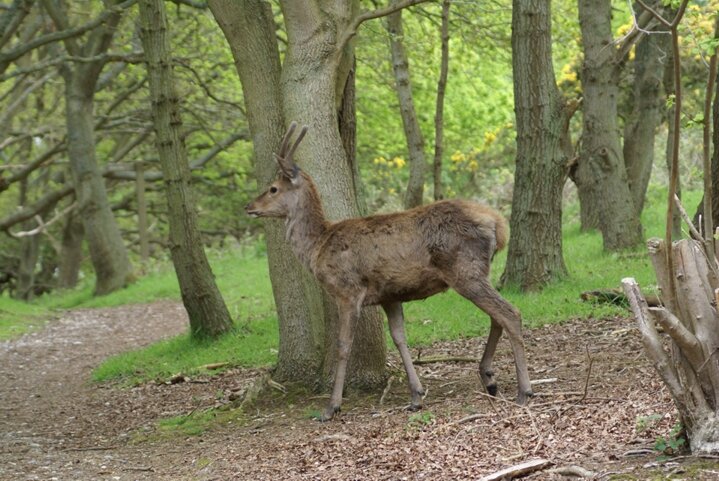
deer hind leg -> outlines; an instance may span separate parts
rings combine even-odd
[[[489,315],[493,322],[507,332],[514,356],[518,386],[517,404],[524,405],[533,394],[529,378],[525,352],[521,329],[521,318],[519,312],[494,289],[486,278],[472,278],[458,281],[452,286],[459,294],[468,299]],[[495,329],[493,324],[488,341],[487,348],[483,357],[481,364],[491,359],[501,330]]]
[[[496,396],[498,390],[494,373],[491,366],[498,342],[502,334],[503,328],[494,318],[491,318],[491,325],[490,330],[485,347],[483,355],[479,364],[479,371],[481,380],[489,395]]]
[[[340,411],[348,361],[353,341],[355,327],[361,311],[362,299],[355,300],[337,300],[339,314],[338,318],[339,326],[339,331],[337,343],[337,363],[335,368],[333,388],[329,403],[320,418],[321,421],[328,421],[332,419],[336,413]]]
[[[399,352],[403,362],[408,379],[411,393],[411,399],[410,410],[417,410],[422,407],[422,403],[425,393],[412,362],[411,355],[408,348],[404,325],[403,309],[401,303],[390,303],[382,306],[387,315],[392,339]]]

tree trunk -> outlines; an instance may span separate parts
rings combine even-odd
[[[268,184],[276,177],[277,167],[273,154],[281,142],[285,129],[280,88],[280,59],[271,4],[259,0],[209,0],[209,6],[229,44],[242,85],[248,120],[253,142],[255,176],[260,187]],[[322,362],[324,345],[324,317],[321,301],[321,291],[314,279],[299,263],[284,239],[285,228],[280,220],[265,220],[264,225],[271,283],[278,317],[279,339],[278,362],[273,376],[279,380],[288,380],[311,386],[315,385]]]
[[[584,56],[581,76],[583,92],[583,119],[581,149],[577,173],[583,227],[598,227],[601,231],[605,250],[617,250],[637,246],[642,240],[641,226],[630,192],[620,141],[617,114],[618,77],[615,50],[609,47],[613,41],[611,33],[611,2],[607,0],[579,0],[579,14]]]
[[[82,242],[84,238],[84,230],[82,220],[75,212],[71,212],[68,216],[63,230],[58,272],[58,288],[67,289],[75,287],[79,279],[79,273],[83,254],[82,249]]]
[[[438,81],[435,116],[435,147],[433,165],[433,176],[434,184],[433,195],[435,201],[442,200],[444,197],[442,177],[443,135],[444,100],[448,74],[449,50],[449,12],[451,3],[450,0],[443,0],[442,7],[441,42],[441,58],[440,75]]]
[[[348,53],[336,51],[340,33],[345,31],[357,10],[357,2],[348,2],[330,12],[323,12],[312,2],[298,2],[293,0],[281,2],[288,35],[288,50],[282,70],[281,82],[284,117],[310,127],[309,133],[295,155],[302,167],[312,175],[319,189],[328,219],[337,220],[358,216],[358,209],[353,192],[353,181],[338,128],[337,108],[339,104],[336,85],[345,85],[346,77],[339,77],[341,61]],[[352,350],[348,366],[348,383],[359,387],[374,388],[384,384],[386,349],[379,308],[365,308],[356,328],[354,345],[362,348]],[[335,302],[324,295],[326,312],[332,311],[325,321],[325,337],[326,353],[324,365],[325,380],[329,379],[336,363],[337,316]]]
[[[352,55],[351,63],[352,67],[348,72],[346,81],[341,95],[342,95],[340,106],[338,113],[339,123],[339,129],[347,159],[349,169],[352,174],[353,186],[353,190],[360,215],[367,215],[367,207],[359,167],[356,156],[356,107],[355,102],[356,58]]]
[[[515,108],[517,131],[517,155],[510,227],[511,233],[507,262],[501,283],[519,285],[524,290],[538,290],[548,283],[567,275],[562,253],[562,191],[568,172],[567,156],[562,147],[562,138],[566,133],[568,115],[564,100],[557,87],[552,64],[551,17],[549,2],[541,0],[514,0],[512,12],[512,49]]]
[[[339,134],[338,101],[336,92],[347,86],[347,77],[340,78],[323,65],[322,84],[280,86],[282,76],[285,84],[291,84],[293,74],[302,77],[301,60],[295,57],[309,54],[306,60],[311,61],[323,50],[302,49],[292,33],[285,65],[295,64],[289,72],[282,72],[271,5],[259,0],[210,0],[209,5],[231,48],[242,85],[255,154],[255,167],[258,183],[263,187],[276,176],[276,165],[272,153],[278,147],[285,129],[285,117],[310,125],[312,129],[295,157],[306,161],[302,164],[314,177],[321,189],[327,212],[336,219],[343,215],[340,207],[344,207],[345,216],[356,215],[355,190],[344,147]],[[283,239],[284,227],[278,221],[265,221],[270,273],[278,314],[280,343],[275,377],[313,386],[326,380],[327,374],[333,365],[336,309],[333,301],[326,298],[310,273],[301,266]],[[384,376],[385,346],[378,314],[364,323],[370,335],[358,331],[354,344],[363,348],[352,351],[359,361],[351,361],[350,384],[377,384]],[[315,142],[326,131],[333,133],[332,153],[322,151],[322,141]],[[308,87],[313,89],[283,97],[283,89],[302,89]],[[309,119],[315,118],[315,100],[321,100],[323,109],[317,114],[317,123]],[[310,165],[310,157],[302,152],[312,152],[312,159],[321,157],[321,162]],[[295,20],[300,24],[308,18],[298,14]],[[303,150],[311,140],[315,140],[312,150]],[[297,4],[297,8],[311,12],[311,7]],[[325,359],[328,344],[330,348],[330,358]],[[367,363],[360,354],[364,354],[371,359]],[[327,165],[328,175],[321,175]],[[286,107],[287,102],[293,102],[293,107]],[[333,48],[326,45],[325,53]]]
[[[662,81],[665,63],[670,65],[671,49],[670,36],[657,34],[659,35],[645,35],[636,46],[636,53],[634,61],[635,75],[633,89],[633,110],[625,125],[623,153],[626,166],[630,190],[637,215],[641,215],[654,161],[654,142],[657,127],[662,123],[665,101],[663,94]]]
[[[403,42],[402,9],[387,17],[387,29],[389,34],[391,55],[393,71],[395,76],[396,88],[408,151],[410,172],[408,184],[404,200],[404,207],[407,209],[421,205],[423,200],[425,161],[424,140],[419,124],[413,101],[408,57]]]
[[[103,178],[96,162],[95,153],[93,102],[94,83],[86,88],[82,85],[85,69],[79,67],[66,78],[66,119],[68,135],[68,156],[73,177],[79,214],[82,220],[92,263],[96,276],[95,295],[106,294],[123,287],[133,280],[132,268],[119,229],[111,211]]]
[[[198,226],[194,197],[190,184],[191,178],[183,135],[181,131],[180,100],[175,91],[168,37],[168,26],[163,0],[140,0],[141,38],[147,66],[153,117],[156,135],[156,142],[165,183],[165,191],[168,205],[169,237],[172,259],[179,282],[183,303],[188,314],[192,336],[199,338],[214,338],[232,330],[232,319],[219,291],[205,254]]]
[[[98,77],[105,63],[101,59],[83,63],[66,62],[60,69],[65,85],[65,110],[67,130],[67,151],[74,183],[79,215],[82,219],[91,259],[96,276],[95,295],[106,294],[125,286],[134,279],[131,264],[117,224],[111,211],[104,182],[96,160],[93,109],[94,95]],[[107,52],[121,17],[121,12],[114,12],[107,17],[104,23],[87,34],[85,45],[80,45],[75,38],[64,39],[65,47],[69,55],[92,57]],[[59,28],[63,29],[67,21],[65,13],[59,13],[58,9],[64,6],[48,1],[44,2],[45,9]]]

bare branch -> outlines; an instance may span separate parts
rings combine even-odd
[[[355,36],[360,25],[366,21],[369,20],[389,15],[399,10],[432,0],[401,0],[393,3],[386,7],[362,13],[355,18],[342,35],[338,44],[337,52],[338,54],[342,52],[349,41]]]
[[[250,140],[250,136],[248,132],[239,132],[231,135],[218,143],[204,155],[190,162],[190,170],[198,170],[203,168],[206,164],[220,153],[238,140]],[[103,172],[103,177],[116,180],[135,180],[137,177],[137,172],[133,170],[111,170],[109,169]],[[145,182],[155,182],[163,180],[165,176],[160,172],[145,172],[144,176]]]
[[[100,25],[113,15],[126,9],[135,4],[137,0],[127,0],[104,11],[94,19],[78,27],[66,29],[56,32],[44,35],[10,50],[0,54],[0,65],[6,64],[19,58],[32,50],[49,43],[75,37],[95,28]]]
[[[667,386],[681,413],[687,412],[684,397],[684,391],[675,368],[664,349],[652,319],[649,314],[648,307],[635,280],[631,278],[624,278],[621,282],[640,331],[646,354],[652,361],[656,370]]]
[[[194,8],[202,10],[207,9],[208,6],[206,1],[200,0],[169,0],[173,3],[180,5],[185,5]]]
[[[55,206],[60,200],[74,192],[74,186],[68,185],[55,192],[48,193],[33,205],[24,207],[13,214],[0,220],[0,230],[6,231],[11,227],[16,224],[32,218],[40,213],[44,212],[49,209]]]
[[[44,222],[40,215],[36,215],[35,218],[38,224],[38,227],[27,231],[23,231],[15,233],[8,231],[8,234],[13,237],[18,238],[33,236],[45,232],[47,228],[68,214],[77,207],[77,203],[73,203],[62,211],[57,213],[50,221]]]
[[[672,28],[673,24],[667,20],[658,12],[648,5],[642,0],[636,0],[644,9],[644,10],[648,12],[657,20],[668,28]]]
[[[9,186],[14,183],[26,179],[31,173],[51,160],[54,155],[66,150],[64,140],[47,150],[28,164],[22,168],[22,170],[14,174],[7,179],[0,178],[0,193],[8,189]]]

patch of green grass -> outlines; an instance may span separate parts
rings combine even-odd
[[[155,343],[145,348],[127,352],[107,359],[92,372],[94,381],[118,380],[130,384],[137,384],[151,379],[162,380],[179,373],[186,375],[194,375],[206,372],[202,367],[209,364],[225,362],[227,367],[238,366],[261,366],[273,363],[276,358],[276,348],[278,341],[275,317],[267,317],[252,322],[225,335],[215,341],[195,340],[185,334]]]
[[[133,437],[133,443],[138,443],[146,441],[172,438],[178,436],[198,436],[212,429],[225,424],[231,424],[236,422],[240,422],[244,419],[244,414],[241,409],[234,408],[214,408],[201,411],[194,411],[186,415],[175,416],[161,419],[157,422],[155,431],[148,433],[136,433]]]
[[[58,309],[110,307],[147,302],[162,299],[179,299],[179,285],[173,269],[171,265],[165,265],[149,275],[140,278],[135,282],[124,288],[103,296],[93,297],[93,279],[88,279],[83,285],[76,289],[65,291],[59,291],[58,293],[40,298],[36,303],[51,308]]]
[[[25,302],[12,299],[4,295],[0,295],[0,340],[4,340],[14,338],[42,326],[47,321],[51,314],[46,308]]]

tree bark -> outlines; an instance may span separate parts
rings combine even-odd
[[[663,240],[650,239],[648,246],[665,306],[649,309],[633,279],[624,279],[622,283],[641,332],[647,356],[651,359],[673,398],[693,453],[719,453],[719,420],[716,415],[719,398],[719,364],[715,358],[719,345],[719,318],[715,307],[719,284],[713,261],[709,263],[702,242],[686,239],[680,241],[671,246],[674,267],[670,269],[667,263],[666,246]],[[671,354],[667,353],[655,327],[655,323],[660,325],[672,341]]]
[[[82,242],[84,238],[84,230],[82,220],[75,212],[71,212],[68,216],[63,231],[61,242],[61,247],[58,270],[58,287],[65,289],[73,288],[77,285],[82,258]]]
[[[654,161],[654,145],[656,130],[663,120],[665,100],[662,85],[663,72],[666,62],[670,64],[671,50],[669,35],[645,35],[636,45],[636,52],[634,61],[633,110],[625,125],[623,152],[631,194],[637,215],[641,215]]]
[[[79,213],[82,218],[91,260],[96,276],[95,295],[106,294],[123,287],[133,280],[132,268],[120,232],[109,205],[106,188],[95,157],[93,102],[94,85],[83,87],[85,69],[78,66],[75,71],[66,76],[66,119],[68,135],[68,156],[72,173]]]
[[[334,54],[333,34],[328,23],[313,31],[318,7],[312,2],[294,2],[282,8],[297,9],[294,17],[287,15],[289,42],[284,68],[281,68],[273,15],[270,5],[259,0],[210,0],[209,5],[231,48],[242,84],[255,153],[255,166],[258,182],[262,187],[272,181],[277,173],[272,151],[279,145],[285,129],[285,119],[291,119],[310,126],[311,130],[295,156],[315,179],[320,189],[327,212],[333,220],[357,214],[356,189],[339,129],[338,109],[342,103],[337,94],[346,88],[351,57]],[[303,269],[282,239],[285,231],[280,222],[265,221],[271,277],[279,321],[280,343],[275,377],[312,386],[325,382],[334,363],[334,354],[336,307],[333,300],[327,298],[309,272]],[[362,322],[354,341],[363,349],[354,349],[350,362],[349,383],[357,385],[379,385],[384,379],[385,344],[378,313]],[[338,74],[342,59],[346,68],[343,75]]]
[[[611,2],[607,0],[579,0],[579,14],[584,56],[581,75],[583,94],[583,118],[581,148],[577,172],[577,179],[583,228],[597,227],[601,231],[605,250],[617,250],[638,245],[642,239],[641,227],[629,188],[617,123],[617,99],[618,89],[615,52],[610,46],[613,40],[611,33]]]
[[[517,155],[510,227],[511,233],[507,262],[501,283],[519,285],[524,291],[541,289],[545,284],[568,275],[562,253],[562,190],[568,174],[568,158],[562,147],[562,138],[567,134],[568,112],[563,98],[557,87],[552,64],[551,15],[549,2],[541,0],[513,0],[512,37],[515,110],[517,130]]]
[[[387,29],[389,34],[392,65],[395,78],[396,88],[408,151],[410,175],[404,200],[404,207],[407,209],[421,205],[423,201],[425,161],[424,149],[425,142],[422,134],[414,105],[412,91],[408,57],[403,42],[402,10],[398,10],[387,17]]]
[[[210,0],[208,4],[230,46],[243,89],[248,121],[253,143],[255,176],[260,187],[269,184],[276,176],[277,166],[272,153],[278,148],[285,130],[280,84],[281,65],[271,4],[259,0]],[[284,238],[284,227],[281,221],[267,220],[264,224],[273,294],[278,317],[279,339],[278,361],[274,375],[279,380],[288,380],[311,386],[315,384],[322,363],[324,344],[324,317],[321,301],[321,290],[311,275],[299,264]]]
[[[65,64],[60,68],[65,84],[65,112],[67,128],[67,151],[73,178],[78,209],[83,222],[91,260],[96,276],[95,295],[103,295],[125,286],[134,279],[131,264],[118,227],[109,205],[106,188],[95,155],[93,103],[96,83],[105,62],[99,60],[80,64]],[[64,39],[66,49],[70,55],[81,54],[92,57],[108,50],[121,16],[119,10],[106,15],[104,23],[93,29],[82,47],[73,37]],[[45,0],[44,6],[60,30],[68,26],[65,12],[59,11],[55,3]]]
[[[444,110],[444,100],[448,74],[449,52],[449,13],[451,2],[450,0],[443,0],[442,7],[441,40],[441,58],[440,73],[438,81],[435,116],[435,145],[433,165],[433,178],[434,184],[433,195],[435,201],[444,199],[442,175],[443,140]]]
[[[295,158],[313,177],[319,189],[328,219],[335,220],[358,216],[358,207],[354,197],[352,173],[347,167],[346,155],[338,129],[338,111],[337,85],[345,85],[346,77],[340,76],[340,66],[347,52],[337,50],[341,34],[346,31],[357,12],[357,2],[347,2],[323,11],[317,3],[291,0],[281,2],[288,38],[288,49],[282,70],[281,83],[284,117],[310,127],[310,132],[298,149]],[[356,327],[354,345],[362,348],[352,350],[348,366],[348,379],[350,384],[360,387],[375,388],[384,384],[386,349],[379,308],[366,308]],[[336,363],[337,316],[335,302],[324,295],[325,313],[331,314],[325,318],[325,342],[324,379],[328,381]]]
[[[672,162],[675,132],[676,127],[675,122],[675,103],[671,102],[670,106],[666,110],[667,132],[667,137],[665,153],[665,164],[668,176],[671,176]],[[667,100],[671,98],[675,97],[676,91],[674,83],[673,62],[673,52],[670,48],[663,73],[663,83]],[[674,209],[672,216],[672,239],[679,239],[682,237],[681,228],[681,218],[678,210]],[[676,188],[676,195],[681,199],[681,185],[678,178]]]
[[[198,338],[215,338],[232,330],[232,319],[219,291],[203,248],[202,240],[197,223],[197,215],[193,192],[190,185],[190,173],[184,139],[181,129],[180,100],[175,90],[168,36],[168,24],[163,0],[139,0],[141,36],[147,66],[153,119],[155,127],[156,143],[166,185],[165,190],[168,205],[169,237],[172,259],[179,282],[183,303],[188,314],[192,336]]]

